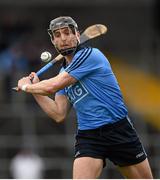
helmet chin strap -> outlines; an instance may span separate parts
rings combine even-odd
[[[75,53],[75,52],[77,48],[80,43],[79,38],[77,38],[77,45],[73,47],[64,49],[59,49],[53,41],[52,42],[54,45],[58,53],[62,54],[64,56],[70,55]]]
[[[77,47],[78,46],[70,48],[69,48],[61,50],[60,50],[57,48],[56,48],[59,52],[61,54],[64,56],[65,56],[69,55],[74,54],[75,50],[76,52]]]

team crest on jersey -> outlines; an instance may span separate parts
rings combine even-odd
[[[74,104],[78,102],[84,98],[88,93],[88,91],[82,83],[83,82],[78,81],[76,84],[72,85],[68,86],[70,87],[65,88],[65,90],[67,94],[68,98],[72,104]]]

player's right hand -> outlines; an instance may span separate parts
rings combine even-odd
[[[32,81],[33,84],[38,83],[40,81],[36,73],[34,72],[32,72],[29,76],[31,81]]]

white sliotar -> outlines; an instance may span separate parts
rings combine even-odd
[[[40,59],[44,62],[49,62],[51,60],[52,56],[49,52],[46,51],[42,53],[40,58],[42,58]]]

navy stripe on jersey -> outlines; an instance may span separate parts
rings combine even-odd
[[[67,67],[66,60],[63,61],[62,66],[63,66],[63,68],[66,68],[67,69],[68,67]],[[77,57],[80,58],[83,54],[85,52],[86,49],[86,47],[85,48],[84,47],[82,53]],[[78,48],[77,48],[78,49]],[[78,50],[77,51],[78,51]]]
[[[72,64],[68,64],[70,65],[66,67],[65,71],[67,71],[73,64],[74,66],[74,63],[76,64],[77,63],[77,59],[81,59],[82,55],[83,57],[87,51],[87,50],[86,46],[81,53],[75,60],[75,62],[70,63]]]
[[[92,48],[89,48],[89,51],[86,53],[84,58],[82,58],[84,59],[78,62],[80,63],[77,63],[77,66],[72,68],[71,71],[77,68],[88,58],[92,51]]]
[[[74,67],[77,66],[78,63],[82,60],[83,60],[83,59],[88,51],[89,50],[88,46],[87,48],[85,48],[83,52],[75,59],[73,63],[69,65],[66,69],[66,72],[70,72],[72,68],[76,68]]]
[[[79,67],[88,57],[91,53],[92,52],[92,48],[87,48],[87,50],[83,56],[84,57],[78,58],[76,59],[74,65],[72,66],[71,67],[68,72],[72,71]]]
[[[68,68],[67,67],[65,71],[68,72],[70,72],[77,68],[88,58],[92,51],[92,48],[87,48],[84,52],[80,53],[83,55],[81,55],[77,58],[76,59],[74,63],[70,66]]]

